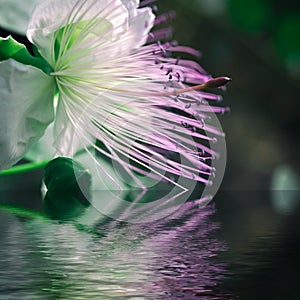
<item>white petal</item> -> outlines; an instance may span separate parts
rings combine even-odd
[[[60,156],[72,158],[76,153],[78,151],[84,148],[84,147],[77,135],[79,130],[75,128],[67,117],[65,110],[61,102],[57,107],[56,112],[55,121],[48,126],[43,136],[37,142],[33,144],[27,152],[25,158],[34,161],[39,161],[54,158],[52,157]]]
[[[76,129],[73,125],[68,116],[63,102],[60,98],[58,106],[56,110],[56,116],[54,126],[54,136],[55,138],[54,142],[54,146],[56,149],[59,156],[71,157],[75,154],[77,150],[79,150],[80,143],[75,132]]]
[[[28,0],[24,1],[16,0],[0,0],[0,26],[8,30],[9,31],[13,31],[22,35],[25,35],[26,31],[33,9],[40,3],[45,0]]]
[[[22,64],[11,59],[0,62],[0,104],[1,108],[0,127],[0,169],[5,169],[10,167],[22,158],[29,147],[39,139],[43,134],[46,128],[53,120],[54,115],[53,110],[53,98],[55,87],[55,83],[52,77],[48,76],[40,70],[34,67]]]
[[[128,12],[121,0],[100,0],[88,0],[84,1],[80,0],[50,0],[44,2],[37,7],[34,11],[28,27],[27,34],[28,39],[38,47],[42,56],[49,62],[50,57],[51,57],[49,48],[52,43],[53,46],[53,34],[59,29],[69,24],[72,24],[83,21],[90,20],[96,17],[111,23],[115,31],[115,34],[119,34],[128,28]]]
[[[39,161],[48,160],[54,157],[55,157],[56,151],[56,150],[53,145],[54,140],[53,135],[53,123],[51,123],[47,128],[45,131],[43,136],[29,148],[25,155],[25,159],[33,161]]]
[[[126,7],[129,13],[129,18],[133,18],[136,14],[137,9],[139,5],[139,0],[122,0],[122,2]]]
[[[129,27],[128,31],[125,36],[128,40],[127,47],[129,47],[129,49],[136,49],[140,47],[145,44],[146,40],[147,42],[148,35],[154,24],[155,16],[152,12],[152,10],[148,7],[136,10],[136,14],[131,17],[129,21]]]
[[[136,8],[138,4],[136,1],[127,1],[123,0],[123,2],[126,6],[128,10],[129,15],[129,19],[128,30],[117,40],[111,44],[109,54],[110,52],[111,57],[118,56],[128,55],[134,50],[139,48],[145,44],[147,40],[149,33],[153,26],[155,20],[155,16],[152,11],[150,7],[140,8],[141,9]],[[107,53],[104,54],[107,55]]]

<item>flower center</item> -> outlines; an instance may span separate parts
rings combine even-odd
[[[98,18],[90,19],[68,24],[58,30],[54,34],[54,42],[52,60],[52,65],[55,72],[63,71],[83,64],[81,63],[92,57],[103,40],[107,41],[109,33],[111,32],[112,26],[110,22],[104,19]]]

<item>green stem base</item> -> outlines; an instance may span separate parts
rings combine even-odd
[[[44,168],[51,160],[44,160],[46,161],[35,162],[18,165],[11,168],[7,170],[2,170],[4,171],[0,172],[0,177],[15,175],[24,173]]]

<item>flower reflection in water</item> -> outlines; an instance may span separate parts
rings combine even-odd
[[[152,271],[157,277],[154,290],[160,291],[164,291],[165,295],[160,299],[195,299],[199,299],[199,296],[206,297],[200,299],[226,299],[226,294],[221,291],[217,287],[226,273],[226,269],[224,265],[216,260],[218,253],[226,250],[225,245],[214,236],[219,224],[210,220],[215,211],[212,205],[200,208],[194,207],[190,204],[185,204],[184,211],[180,211],[167,220],[163,220],[152,227],[150,231],[155,230],[155,235],[147,234],[148,238],[144,242],[146,249],[151,249],[155,255],[155,260],[152,266]]]
[[[95,209],[93,216],[91,206],[80,216],[59,220],[53,220],[41,211],[41,218],[23,214],[18,210],[7,212],[1,212],[2,228],[0,255],[0,264],[3,268],[0,272],[0,286],[5,288],[0,289],[0,299],[3,295],[17,299],[23,298],[54,299],[122,299],[191,299],[200,299],[226,299],[226,295],[218,287],[226,271],[225,266],[215,259],[219,252],[225,250],[224,244],[215,237],[218,224],[211,219],[214,209],[212,205],[200,208],[192,203],[185,203],[178,211],[167,218],[151,223],[130,224],[106,219]],[[9,211],[7,204],[0,207]],[[105,198],[105,191],[101,197]]]

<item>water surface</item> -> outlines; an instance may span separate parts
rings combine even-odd
[[[186,299],[300,299],[297,283],[299,264],[298,254],[300,247],[299,221],[297,210],[287,215],[275,211],[268,193],[222,193],[218,195],[214,203],[202,208],[188,204],[184,206],[174,214],[159,221],[146,224],[129,224],[103,218],[96,210],[93,215],[89,211],[89,223],[77,213],[70,217],[64,218],[46,214],[39,195],[30,193],[15,195],[8,193],[1,193],[0,219],[0,299]]]

